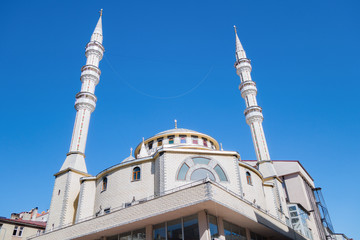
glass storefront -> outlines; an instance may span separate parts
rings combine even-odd
[[[245,228],[243,228],[241,227],[226,221],[223,221],[224,227],[225,239],[228,240],[246,240],[246,233]]]
[[[212,215],[208,215],[209,227],[211,238],[211,240],[217,239],[219,236],[219,232],[218,228],[217,217],[216,217]]]
[[[146,232],[145,228],[141,228],[143,229],[139,229],[132,231],[119,234],[108,237],[106,237],[106,240],[146,240]]]

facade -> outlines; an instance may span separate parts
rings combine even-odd
[[[16,240],[26,239],[31,236],[39,235],[45,231],[46,221],[46,217],[49,212],[44,212],[41,214],[38,213],[38,208],[35,208],[28,212],[12,213],[10,219],[6,218],[0,218],[0,239],[5,240],[9,240],[18,239]]]
[[[96,106],[95,86],[99,83],[100,75],[99,63],[104,53],[102,29],[102,13],[90,41],[86,47],[85,53],[87,61],[81,72],[82,87],[76,98],[75,107],[77,111],[71,143],[69,152],[59,172],[55,174],[55,181],[48,220],[45,233],[30,239],[122,239],[146,239],[183,240],[202,239],[326,239],[321,221],[315,214],[316,203],[306,195],[314,189],[313,181],[302,167],[301,178],[293,180],[287,166],[271,161],[262,124],[263,119],[262,110],[256,103],[257,88],[251,77],[251,65],[236,33],[236,58],[235,67],[240,79],[239,89],[246,105],[245,114],[246,121],[250,128],[257,158],[256,162],[241,161],[240,154],[234,151],[224,151],[216,140],[210,136],[193,130],[176,128],[164,131],[142,141],[131,155],[118,164],[108,168],[94,176],[87,173],[85,161],[85,149],[90,117]],[[302,191],[296,191],[301,187]]]

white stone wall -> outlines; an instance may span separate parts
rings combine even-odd
[[[109,208],[114,209],[122,206],[126,203],[131,203],[134,197],[136,201],[154,195],[154,165],[153,161],[141,162],[143,163],[129,165],[109,173],[105,175],[108,180],[107,184],[107,188],[104,192],[102,189],[102,179],[104,178],[99,178],[96,183],[96,193],[95,200],[94,213],[98,212],[102,214],[104,209]],[[134,167],[140,167],[141,171],[141,179],[138,181],[133,181],[132,176],[132,172]]]
[[[77,213],[76,218],[76,222],[78,222],[94,215],[95,194],[96,192],[96,183],[95,179],[89,179],[91,180],[86,180],[82,182],[80,189],[80,190]]]
[[[237,165],[237,161],[235,157],[230,155],[226,156],[224,155],[206,154],[202,153],[200,154],[182,153],[166,152],[164,155],[164,191],[169,190],[190,183],[190,181],[177,180],[177,175],[180,168],[185,160],[192,157],[203,157],[212,159],[216,160],[221,167],[224,171],[228,179],[227,183],[224,181],[218,182],[237,194],[240,194],[240,184],[238,176]]]

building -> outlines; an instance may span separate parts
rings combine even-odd
[[[236,58],[235,67],[240,79],[239,89],[246,105],[245,114],[246,121],[250,128],[257,158],[256,162],[241,161],[240,154],[234,151],[224,151],[217,141],[209,135],[192,130],[175,127],[143,140],[130,155],[120,163],[104,170],[94,176],[87,173],[85,158],[85,149],[90,117],[96,106],[95,88],[100,79],[99,63],[104,53],[101,15],[85,51],[87,59],[86,64],[81,70],[82,89],[76,96],[75,108],[77,112],[69,152],[59,172],[55,174],[55,181],[48,220],[45,233],[30,239],[137,239],[173,239],[200,240],[215,239],[327,239],[318,207],[313,190],[315,187],[310,176],[298,162],[277,162],[271,161],[262,124],[263,119],[262,110],[258,105],[256,100],[257,88],[251,77],[251,64],[241,44],[235,29],[236,41]],[[288,171],[291,167],[297,171]]]
[[[48,214],[48,212],[44,212],[41,214],[38,213],[38,208],[35,208],[28,212],[12,213],[10,219],[6,218],[0,218],[0,239],[5,240],[17,239],[21,240],[22,239],[26,239],[31,236],[39,235],[45,231],[46,223],[46,217]]]

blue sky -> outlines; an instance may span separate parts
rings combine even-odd
[[[252,76],[258,87],[258,101],[264,112],[264,128],[272,160],[299,160],[315,180],[315,184],[322,188],[335,230],[357,239],[360,235],[358,222],[360,190],[358,186],[360,117],[358,91],[359,87],[360,19],[358,1],[239,1],[12,1],[2,2],[2,13],[0,45],[2,55],[0,59],[2,91],[0,97],[0,141],[2,193],[0,200],[0,216],[9,217],[11,212],[21,212],[38,206],[41,211],[49,208],[54,178],[53,174],[59,170],[68,152],[75,116],[74,103],[75,95],[80,89],[80,69],[85,63],[84,48],[95,26],[100,8],[104,9],[103,21],[105,56],[100,65],[102,76],[95,93],[98,98],[97,107],[91,118],[86,154],[88,171],[93,174],[120,162],[129,155],[130,146],[135,148],[142,138],[173,127],[175,117],[180,127],[196,130],[210,135],[223,144],[224,150],[237,150],[243,159],[256,159],[249,129],[245,122],[243,112],[245,105],[238,89],[239,79],[233,66],[235,43],[233,24],[237,25],[240,39],[253,65]]]

